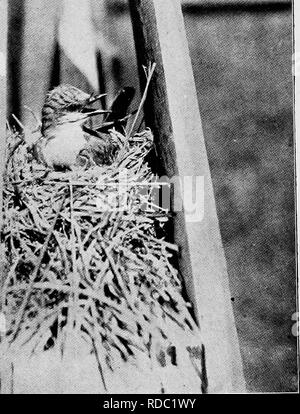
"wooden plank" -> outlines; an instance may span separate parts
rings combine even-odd
[[[230,298],[228,278],[218,223],[211,179],[206,152],[192,69],[185,32],[180,0],[129,0],[141,83],[144,89],[145,78],[142,67],[151,61],[157,64],[155,74],[151,83],[145,109],[146,124],[153,130],[163,170],[169,177],[180,176],[204,177],[204,220],[190,222],[187,213],[178,212],[174,221],[175,240],[181,249],[180,270],[184,278],[189,298],[193,303],[201,329],[206,350],[209,392],[214,393],[245,392],[245,386],[241,358]]]

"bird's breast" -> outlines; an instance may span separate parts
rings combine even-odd
[[[70,167],[76,163],[76,159],[80,151],[84,148],[86,141],[84,134],[81,127],[75,127],[68,125],[58,127],[45,137],[42,138],[40,150],[43,160],[48,166],[52,168],[56,166],[63,167]]]

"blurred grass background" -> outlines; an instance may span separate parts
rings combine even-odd
[[[297,388],[296,353],[296,341],[291,335],[291,317],[296,309],[295,297],[294,176],[292,64],[292,25],[291,12],[251,13],[225,13],[218,16],[186,16],[186,21],[201,113],[217,203],[217,207],[228,266],[235,314],[243,357],[248,388],[253,391],[291,391]]]

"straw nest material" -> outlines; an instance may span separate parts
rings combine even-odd
[[[115,131],[110,131],[111,139],[118,143],[119,149],[112,164],[104,167],[95,166],[86,170],[80,169],[69,172],[47,172],[44,166],[35,161],[29,148],[16,132],[8,133],[8,155],[5,177],[4,194],[4,222],[1,233],[6,259],[6,273],[2,280],[2,310],[7,318],[7,342],[30,348],[32,353],[42,352],[57,346],[64,353],[69,333],[75,332],[89,344],[90,352],[96,356],[103,377],[106,369],[113,371],[115,366],[135,359],[141,353],[161,367],[171,364],[176,365],[188,358],[198,377],[203,382],[201,337],[190,311],[190,305],[182,296],[182,283],[171,261],[178,248],[165,240],[164,229],[169,219],[168,212],[154,203],[153,192],[159,186],[145,159],[152,147],[153,139],[150,129],[129,138]],[[123,181],[126,173],[126,187]]]

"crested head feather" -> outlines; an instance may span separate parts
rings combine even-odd
[[[42,109],[42,134],[44,134],[48,129],[57,125],[59,118],[63,115],[68,112],[81,112],[84,106],[90,101],[91,95],[86,93],[79,89],[71,85],[67,84],[62,84],[49,91],[46,96],[45,102]]]

